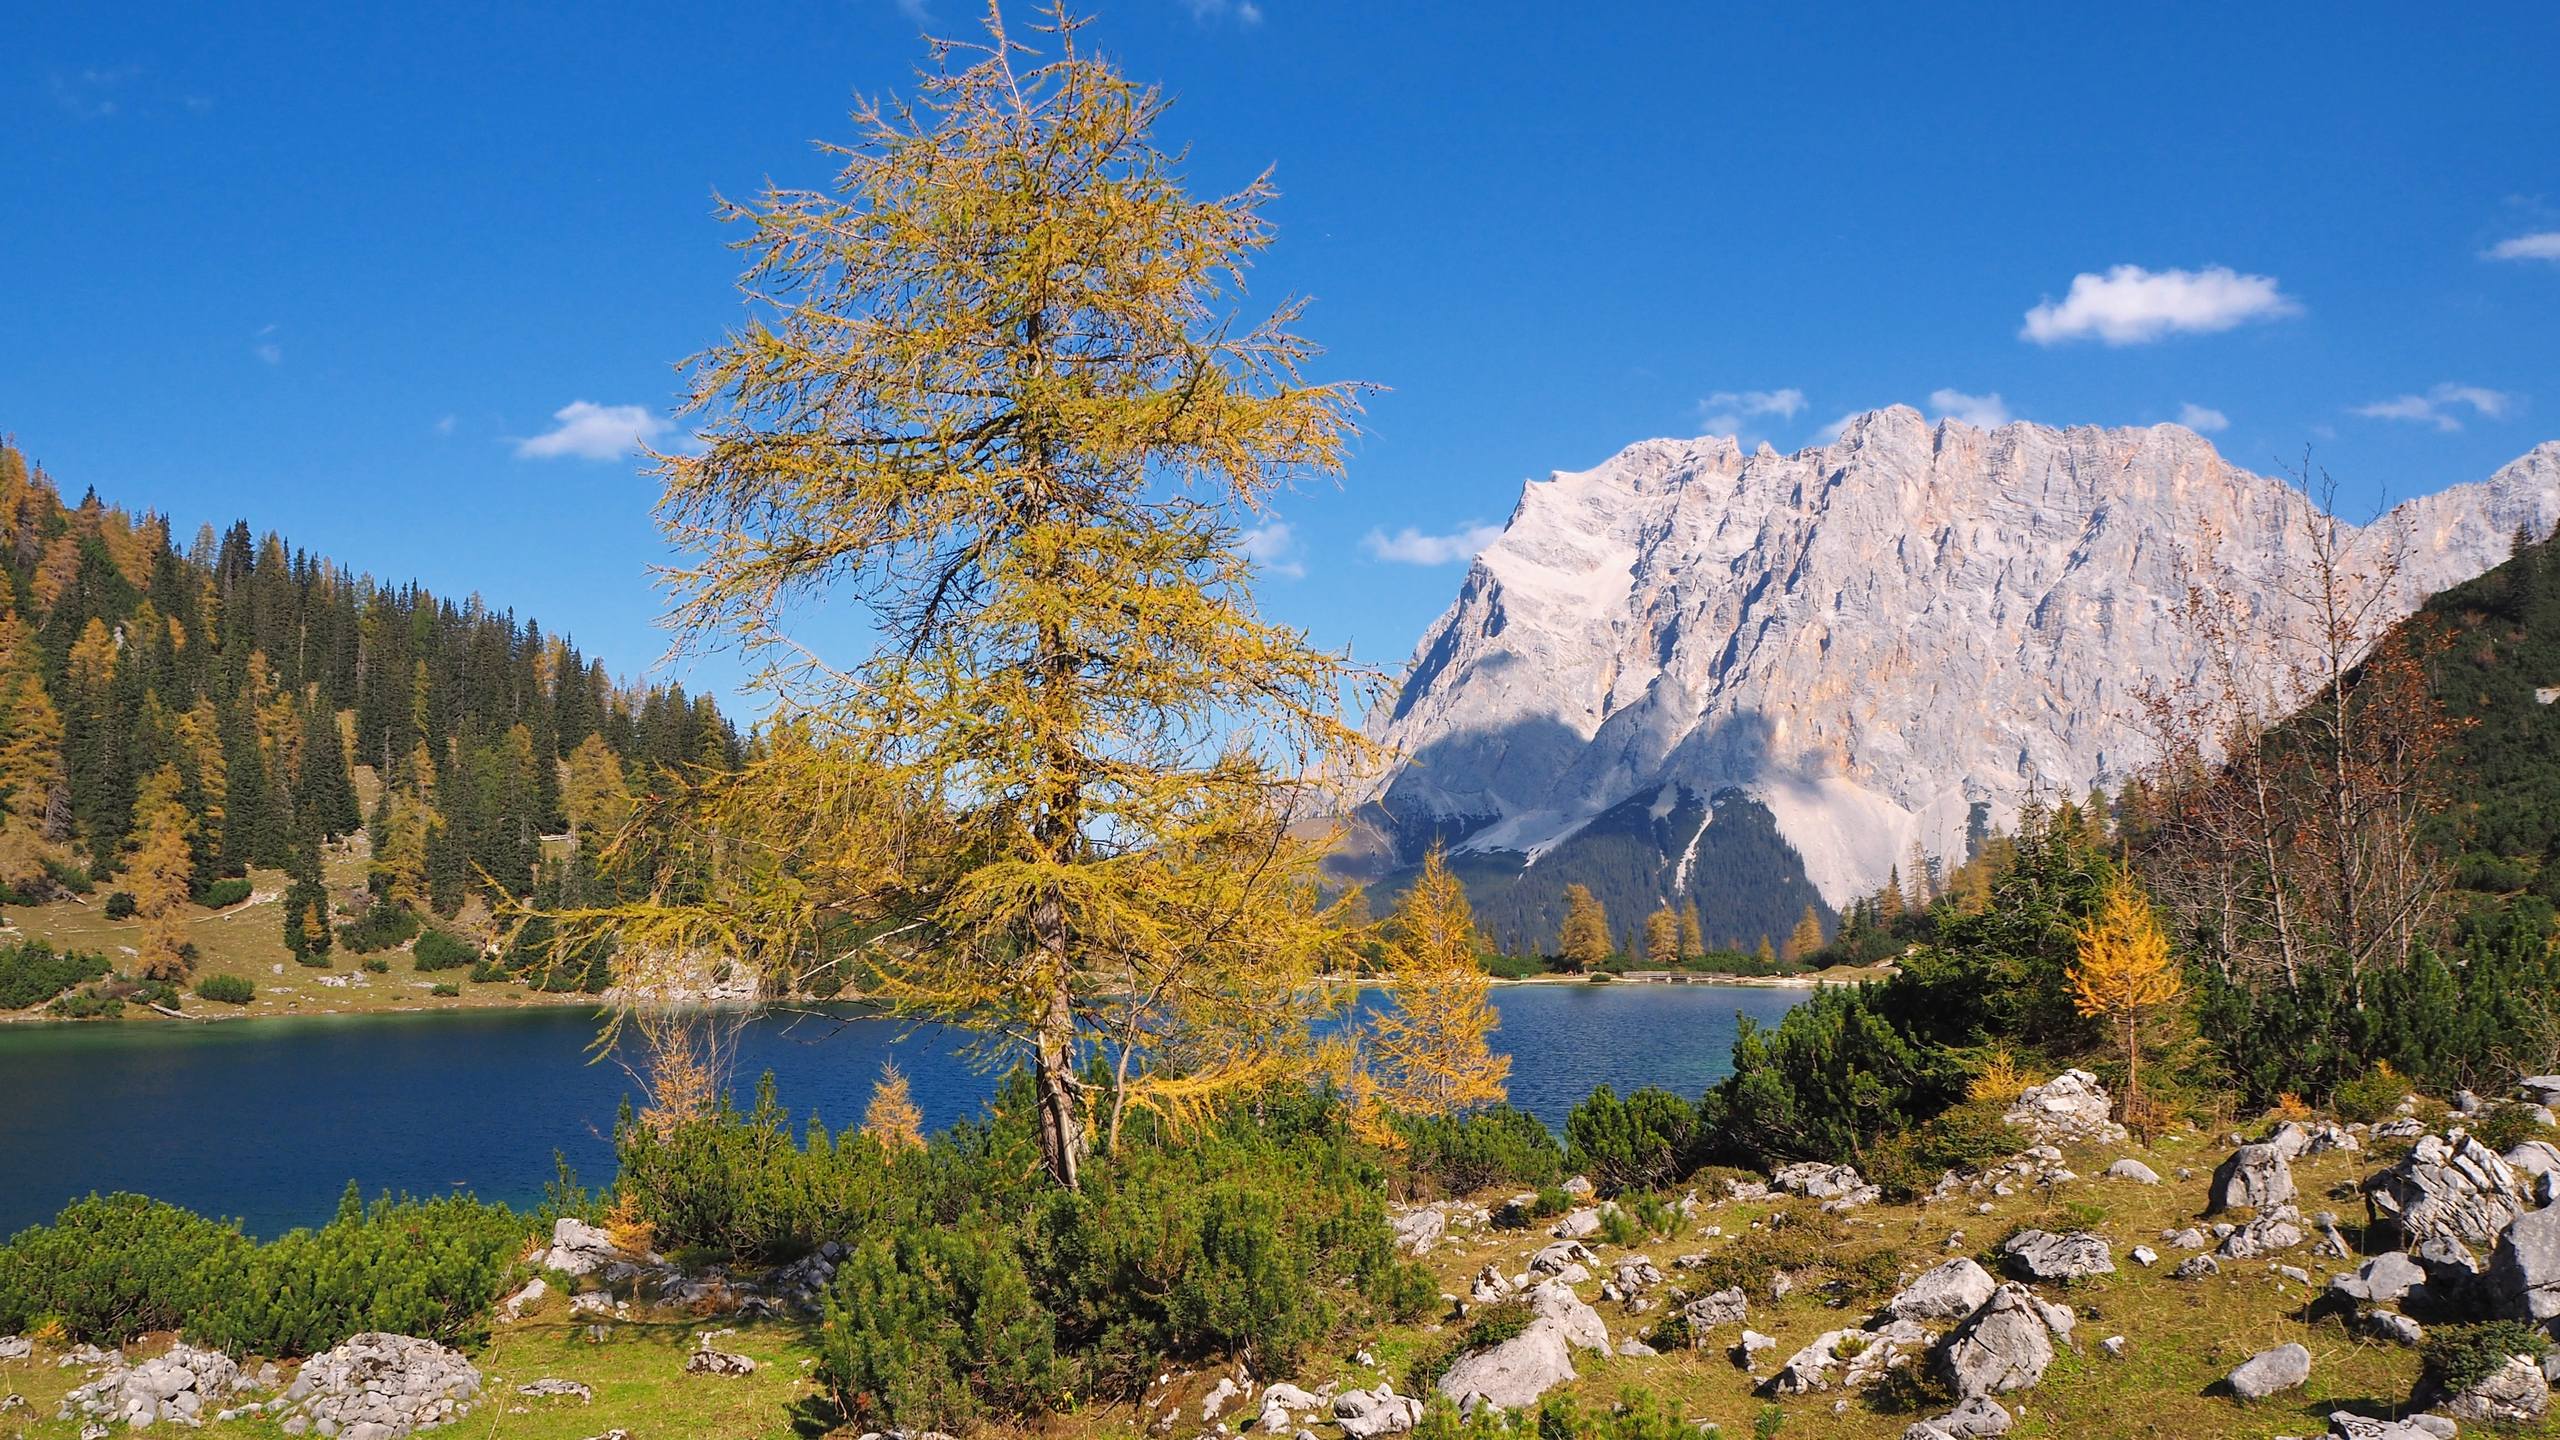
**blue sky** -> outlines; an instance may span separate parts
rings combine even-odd
[[[1277,167],[1279,242],[1256,278],[1257,296],[1306,293],[1325,374],[1386,384],[1343,486],[1288,498],[1268,608],[1388,666],[1455,591],[1471,526],[1499,523],[1526,477],[1591,465],[1636,438],[1734,427],[1792,450],[1844,413],[1885,403],[2060,423],[2148,424],[2203,410],[2226,454],[2262,470],[2312,444],[2358,504],[2477,477],[2560,429],[2560,7],[2484,5],[2426,17],[2400,7],[1808,7],[1310,4],[1289,0],[1107,0],[1092,35],[1129,69],[1179,97],[1165,132],[1205,190]],[[951,33],[976,13],[960,0],[817,0],[781,6],[20,6],[0,58],[0,425],[66,482],[194,523],[243,516],[357,567],[530,612],[628,672],[658,655],[651,489],[616,443],[665,414],[678,361],[737,315],[733,264],[710,195],[826,176],[807,141],[845,135],[849,96],[904,84],[921,24]],[[735,668],[713,659],[684,673],[725,686]]]

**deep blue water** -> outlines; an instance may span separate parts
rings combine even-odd
[[[633,1080],[613,1059],[590,1062],[595,1017],[580,1008],[292,1019],[208,1025],[110,1024],[0,1026],[0,1237],[49,1217],[67,1200],[92,1191],[134,1190],[242,1222],[259,1235],[326,1219],[350,1179],[366,1190],[430,1194],[458,1188],[514,1204],[537,1200],[560,1152],[591,1186],[611,1177],[610,1128]],[[1802,996],[1798,990],[1722,986],[1565,985],[1496,988],[1500,1046],[1514,1055],[1511,1100],[1553,1126],[1596,1085],[1660,1085],[1692,1096],[1727,1071],[1737,1012],[1771,1024]],[[747,1021],[738,1043],[736,1083],[743,1094],[769,1069],[795,1118],[813,1109],[833,1127],[856,1124],[883,1057],[897,1060],[932,1128],[973,1113],[993,1083],[954,1055],[949,1032],[913,1029],[851,1009],[821,1016],[767,1014]]]

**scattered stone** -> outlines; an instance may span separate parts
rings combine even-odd
[[[1998,1287],[1992,1276],[1970,1257],[1948,1261],[1924,1273],[1885,1303],[1884,1312],[1894,1318],[1917,1320],[1955,1320],[1972,1314],[1987,1302]],[[1737,1308],[1735,1319],[1741,1318]],[[1739,1291],[1727,1292],[1739,1296]]]
[[[2107,1178],[2129,1181],[2145,1185],[2156,1185],[2161,1183],[2159,1175],[2140,1160],[2128,1157],[2119,1159],[2111,1164],[2104,1173]]]
[[[2505,1315],[2547,1325],[2560,1316],[2560,1208],[2533,1211],[2513,1221],[2499,1237],[2489,1265],[2488,1284],[2496,1305]]]
[[[2430,1238],[2449,1237],[2475,1245],[2487,1245],[2526,1208],[2524,1190],[2505,1160],[2468,1135],[2456,1130],[2450,1138],[2422,1135],[2405,1158],[2365,1182],[2368,1204],[2375,1218],[2395,1224],[2403,1247],[2414,1248]]]
[[[1929,1421],[1917,1422],[1905,1431],[1904,1440],[1986,1440],[2009,1433],[2014,1421],[2004,1407],[1986,1396],[1974,1396],[1964,1400],[1948,1413]]]
[[[2231,1372],[2227,1379],[2233,1394],[2244,1400],[2262,1399],[2308,1382],[2313,1359],[2307,1348],[2298,1343],[2289,1343],[2254,1355]]]
[[[1746,1318],[1748,1306],[1747,1295],[1738,1286],[1688,1300],[1681,1306],[1681,1314],[1687,1325],[1693,1347],[1704,1344],[1709,1333],[1720,1326],[1742,1324]]]
[[[24,1336],[0,1337],[0,1362],[26,1360],[32,1356],[32,1341]]]
[[[1586,1175],[1577,1175],[1565,1181],[1561,1187],[1567,1194],[1579,1197],[1588,1197],[1596,1193],[1596,1186]]]
[[[1928,1337],[1916,1321],[1896,1320],[1875,1330],[1845,1329],[1826,1332],[1791,1356],[1761,1389],[1767,1395],[1797,1395],[1827,1391],[1837,1384],[1851,1389],[1872,1382],[1903,1363]],[[1834,1377],[1835,1366],[1843,1372]]]
[[[1601,1228],[1600,1214],[1596,1208],[1584,1207],[1571,1211],[1562,1217],[1550,1230],[1550,1235],[1567,1240],[1579,1240],[1596,1234]]]
[[[539,1398],[574,1397],[582,1403],[590,1403],[594,1397],[590,1386],[573,1380],[553,1378],[544,1378],[517,1387],[519,1394]]]
[[[1533,1324],[1544,1323],[1556,1328],[1568,1344],[1606,1354],[1610,1347],[1606,1327],[1597,1311],[1574,1295],[1569,1287],[1557,1281],[1549,1281],[1531,1290],[1529,1300],[1536,1318]]]
[[[2224,1237],[2218,1253],[2227,1259],[2246,1259],[2257,1258],[2300,1246],[2306,1237],[2299,1223],[2299,1212],[2288,1204],[2278,1206],[2251,1219],[2247,1224],[2235,1227]]]
[[[2116,1268],[2104,1237],[2089,1231],[2054,1233],[2030,1229],[2011,1237],[2002,1247],[2007,1268],[2022,1278],[2041,1281],[2061,1281],[2114,1272]]]
[[[2551,1385],[2535,1361],[2523,1356],[2510,1356],[2502,1367],[2446,1400],[2438,1407],[2455,1420],[2505,1426],[2539,1422],[2550,1408]]]
[[[2427,1414],[2419,1414],[2400,1419],[2379,1419],[2354,1415],[2348,1411],[2332,1412],[2329,1440],[2454,1440],[2458,1427],[2450,1420]]]
[[[1843,1165],[1827,1165],[1817,1162],[1799,1162],[1781,1167],[1772,1174],[1772,1184],[1779,1190],[1822,1201],[1824,1210],[1834,1212],[1874,1203],[1882,1197],[1880,1188],[1865,1181],[1854,1167]]]
[[[1774,1338],[1746,1327],[1732,1350],[1732,1354],[1737,1364],[1747,1371],[1754,1368],[1759,1355],[1774,1348],[1777,1343]]]
[[[180,1343],[162,1355],[129,1367],[119,1361],[109,1365],[103,1374],[65,1395],[56,1417],[143,1428],[162,1420],[192,1427],[211,1415],[223,1399],[254,1385],[228,1355]]]
[[[1615,1354],[1625,1358],[1649,1358],[1658,1356],[1660,1352],[1654,1347],[1640,1339],[1630,1337],[1620,1341],[1615,1349]]]
[[[2542,1205],[2560,1203],[2560,1147],[2544,1140],[2528,1140],[2518,1144],[2502,1157],[2518,1178],[2520,1184],[2534,1203]]]
[[[2277,1265],[2272,1267],[2272,1272],[2285,1279],[2304,1286],[2310,1286],[2312,1277],[2307,1271],[2299,1267],[2288,1265]]]
[[[306,1428],[345,1440],[389,1440],[461,1418],[480,1397],[481,1375],[464,1356],[426,1339],[375,1332],[357,1336],[306,1361],[283,1400],[284,1428],[290,1434],[302,1434]]]
[[[2427,1271],[2403,1252],[2391,1251],[2371,1258],[2353,1272],[2333,1275],[2328,1284],[2330,1291],[2350,1299],[2382,1304],[2398,1304],[2427,1282]]]
[[[1200,1408],[1200,1420],[1205,1426],[1217,1420],[1233,1402],[1246,1396],[1246,1387],[1231,1376],[1222,1376],[1203,1398]]]
[[[732,1332],[724,1331],[698,1332],[696,1347],[687,1357],[683,1368],[685,1374],[737,1377],[752,1374],[757,1367],[753,1359],[744,1355],[716,1349],[713,1340]]]
[[[1391,1212],[1388,1218],[1389,1229],[1394,1233],[1396,1247],[1402,1252],[1417,1256],[1428,1253],[1447,1231],[1447,1214],[1437,1206],[1423,1206],[1400,1212]]]
[[[2174,1248],[2192,1250],[2205,1248],[2209,1242],[2203,1231],[2193,1226],[2180,1229],[2164,1231],[2161,1238]]]
[[[2136,1245],[2129,1253],[2129,1258],[2139,1265],[2148,1268],[2156,1264],[2159,1259],[2158,1253],[2149,1245]]]
[[[1478,1305],[1498,1303],[1516,1293],[1516,1287],[1509,1277],[1505,1276],[1496,1265],[1488,1263],[1477,1273],[1469,1293],[1470,1300]]]
[[[549,1287],[546,1281],[539,1277],[535,1277],[501,1303],[498,1313],[502,1320],[510,1322],[520,1319],[525,1310],[539,1303],[549,1295]]]
[[[1638,1255],[1622,1260],[1613,1267],[1610,1279],[1604,1288],[1606,1298],[1617,1300],[1634,1300],[1662,1283],[1664,1275],[1649,1256]]]
[[[2183,1281],[2200,1281],[2220,1274],[2220,1265],[2209,1255],[2198,1254],[2190,1257],[2178,1265],[2172,1272],[2172,1278]]]
[[[1368,1440],[1372,1437],[1411,1430],[1419,1420],[1424,1407],[1419,1399],[1397,1396],[1389,1385],[1382,1383],[1373,1390],[1352,1390],[1336,1397],[1333,1404],[1334,1417],[1345,1435],[1352,1440]]]
[[[2423,1342],[2424,1330],[2419,1323],[2396,1311],[2384,1309],[2371,1309],[2359,1312],[2355,1318],[2355,1328],[2370,1337],[2390,1343],[2415,1346]]]
[[[2291,1201],[2297,1196],[2287,1154],[2276,1144],[2262,1142],[2240,1146],[2215,1172],[2208,1195],[2208,1214],[2241,1207],[2268,1209]]]
[[[571,1217],[563,1217],[555,1222],[551,1246],[536,1257],[536,1263],[542,1267],[575,1276],[595,1274],[617,1265],[628,1265],[633,1257],[627,1256],[605,1230]]]
[[[1565,1240],[1544,1247],[1530,1257],[1528,1267],[1532,1272],[1544,1275],[1557,1275],[1574,1266],[1597,1263],[1596,1256],[1587,1248],[1575,1241]]]
[[[2042,1085],[2027,1088],[2004,1115],[2004,1123],[2028,1130],[2044,1143],[2067,1143],[2125,1139],[2126,1131],[2112,1121],[2112,1101],[2094,1074],[2073,1068]]]
[[[2100,1346],[2103,1352],[2111,1358],[2122,1359],[2127,1355],[2129,1348],[2128,1338],[2122,1335],[2114,1335],[2101,1340]]]
[[[2021,1284],[2005,1284],[1948,1336],[1938,1351],[1938,1367],[1958,1395],[1969,1397],[2001,1393],[2034,1386],[2055,1357],[2053,1338],[2057,1331],[2045,1306]]]

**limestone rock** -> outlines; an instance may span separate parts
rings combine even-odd
[[[2366,1181],[2367,1202],[2375,1218],[2395,1224],[2404,1248],[2413,1248],[2428,1239],[2444,1235],[2474,1245],[2486,1245],[2526,1208],[2524,1192],[2512,1167],[2476,1139],[2457,1131],[2450,1138],[2424,1134],[2401,1161]]]
[[[1687,1325],[1693,1346],[1704,1344],[1711,1331],[1722,1326],[1743,1324],[1747,1316],[1748,1302],[1745,1292],[1737,1286],[1688,1300],[1681,1307],[1681,1314]]]
[[[1825,1210],[1843,1210],[1877,1202],[1882,1197],[1880,1188],[1866,1182],[1855,1168],[1847,1165],[1827,1165],[1816,1162],[1799,1162],[1781,1167],[1772,1174],[1772,1185],[1779,1190],[1823,1201]]]
[[[729,1332],[717,1331],[699,1333],[696,1338],[696,1348],[688,1355],[683,1368],[685,1374],[735,1377],[752,1374],[757,1367],[753,1359],[744,1355],[718,1349],[712,1342]]]
[[[2127,1157],[2116,1160],[2104,1172],[2107,1178],[2122,1180],[2145,1185],[2156,1185],[2162,1182],[2159,1175],[2140,1160]]]
[[[1886,1302],[1884,1310],[1891,1317],[1916,1320],[1955,1320],[1972,1314],[1987,1302],[1998,1287],[1993,1277],[1971,1258],[1959,1258],[1944,1263],[1924,1273]]]
[[[2244,1400],[2260,1399],[2305,1384],[2311,1374],[2312,1358],[2307,1348],[2298,1343],[2289,1343],[2254,1355],[2231,1372],[2227,1379],[2233,1393]]]
[[[2427,1281],[2427,1272],[2419,1263],[2402,1252],[2392,1251],[2371,1258],[2353,1272],[2333,1275],[2327,1287],[2333,1292],[2354,1300],[2383,1304],[2398,1304]]]
[[[1904,1440],[1983,1440],[2008,1434],[2014,1422],[2008,1411],[1997,1402],[1986,1396],[1977,1395],[1964,1400],[1948,1413],[1927,1421],[1917,1422],[1905,1431]]]
[[[2213,1213],[2236,1207],[2268,1208],[2292,1201],[2297,1195],[2287,1155],[2280,1146],[2263,1142],[2241,1146],[2216,1170],[2208,1195],[2208,1210]]]
[[[2027,1087],[2004,1114],[2004,1123],[2027,1130],[2043,1143],[2122,1140],[2127,1132],[2111,1120],[2112,1100],[2093,1073],[2072,1068],[2041,1085]]]
[[[1435,1388],[1467,1413],[1487,1404],[1510,1410],[1525,1409],[1554,1387],[1579,1378],[1571,1362],[1570,1347],[1560,1329],[1552,1324],[1534,1323],[1519,1334],[1495,1346],[1462,1355],[1445,1370]]]
[[[2106,1239],[2092,1231],[2054,1233],[2030,1229],[2011,1237],[2002,1247],[2005,1266],[2020,1278],[2041,1281],[2060,1281],[2114,1272],[2115,1267]]]
[[[101,1375],[66,1394],[56,1414],[59,1419],[145,1428],[163,1420],[190,1426],[212,1416],[223,1400],[254,1385],[229,1356],[180,1343],[159,1356],[128,1367],[119,1354]]]
[[[1337,1396],[1334,1402],[1335,1419],[1345,1435],[1352,1440],[1369,1440],[1373,1437],[1410,1430],[1420,1420],[1423,1406],[1419,1399],[1395,1395],[1390,1387],[1382,1384],[1374,1390],[1352,1390]]]
[[[2535,1423],[2542,1419],[2550,1407],[2551,1387],[2538,1364],[2525,1356],[2510,1356],[2504,1366],[2436,1406],[2455,1420],[2507,1426]]]
[[[2512,1222],[2499,1237],[2488,1268],[2488,1287],[2500,1311],[2510,1317],[2548,1325],[2560,1317],[2560,1208],[2531,1211]]]
[[[462,1355],[426,1339],[375,1332],[359,1335],[306,1361],[285,1397],[286,1429],[293,1434],[295,1422],[342,1440],[387,1440],[450,1422],[466,1414],[480,1398],[481,1374]]]
[[[1447,1231],[1447,1215],[1440,1207],[1427,1205],[1390,1213],[1388,1220],[1396,1248],[1404,1253],[1418,1256],[1427,1253]]]
[[[1945,1339],[1938,1352],[1939,1370],[1959,1396],[1981,1396],[2028,1388],[2039,1382],[2055,1355],[2053,1340],[2056,1331],[2043,1304],[2021,1284],[2004,1284]]]
[[[1574,1295],[1570,1287],[1550,1280],[1530,1291],[1529,1302],[1538,1321],[1554,1326],[1568,1344],[1604,1353],[1610,1348],[1606,1327],[1598,1312]]]
[[[2355,1415],[2344,1410],[2331,1413],[2329,1440],[2453,1440],[2458,1428],[2452,1421],[2428,1414],[2419,1414],[2400,1419],[2380,1419]]]

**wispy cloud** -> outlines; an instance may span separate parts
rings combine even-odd
[[[1306,573],[1300,546],[1291,526],[1285,522],[1273,520],[1246,531],[1242,538],[1242,548],[1246,556],[1266,574],[1283,579],[1302,579]]]
[[[281,344],[275,337],[280,327],[274,323],[269,323],[258,330],[253,338],[252,353],[261,361],[271,367],[283,364],[284,355]]]
[[[2009,423],[2016,418],[1998,392],[1975,395],[1948,388],[1933,390],[1929,398],[1930,409],[1944,419],[1953,419],[1984,429],[1993,429]]]
[[[1372,557],[1385,562],[1425,566],[1436,566],[1470,560],[1499,537],[1504,527],[1468,521],[1452,534],[1428,534],[1406,525],[1390,535],[1374,528],[1362,539],[1363,547]]]
[[[929,23],[932,18],[929,11],[927,0],[893,0],[894,5],[899,14],[908,21],[921,25]]]
[[[73,72],[55,72],[48,77],[49,89],[57,107],[75,119],[85,121],[108,119],[123,113],[122,93],[141,73],[139,65],[127,65],[103,68],[88,68]]]
[[[1806,397],[1800,389],[1790,387],[1776,390],[1718,391],[1702,399],[1698,406],[1702,425],[1708,434],[1731,434],[1738,439],[1757,429],[1750,423],[1754,418],[1774,415],[1789,420],[1806,408]]]
[[[2228,429],[2230,424],[2229,416],[2217,409],[2188,402],[2181,405],[2176,423],[2197,432],[2207,434],[2218,433]]]
[[[2502,241],[2485,252],[2485,258],[2508,261],[2537,260],[2560,262],[2560,230],[2524,234]]]
[[[579,399],[554,413],[555,427],[544,433],[518,440],[514,451],[519,458],[548,459],[568,457],[591,460],[611,460],[633,453],[669,430],[669,423],[641,405],[599,405]]]
[[[1179,0],[1198,22],[1205,23],[1233,19],[1236,23],[1247,26],[1259,25],[1264,15],[1256,0]]]
[[[458,426],[458,416],[448,413],[438,418],[434,424],[434,432],[440,437],[448,437],[454,434]]]
[[[2411,393],[2354,407],[2350,413],[2367,418],[2427,424],[2443,432],[2458,432],[2465,426],[2461,410],[2468,409],[2474,418],[2501,419],[2513,412],[2521,398],[2512,394],[2476,386],[2448,382],[2435,385],[2423,394]]]
[[[2173,269],[2156,272],[2134,265],[2116,265],[2103,276],[2086,272],[2075,277],[2063,301],[2046,300],[2027,312],[2020,336],[2042,346],[2093,338],[2112,346],[2146,343],[2178,333],[2214,333],[2244,324],[2298,314],[2303,307],[2282,292],[2275,277],[2241,274],[2221,265],[2196,271]]]

